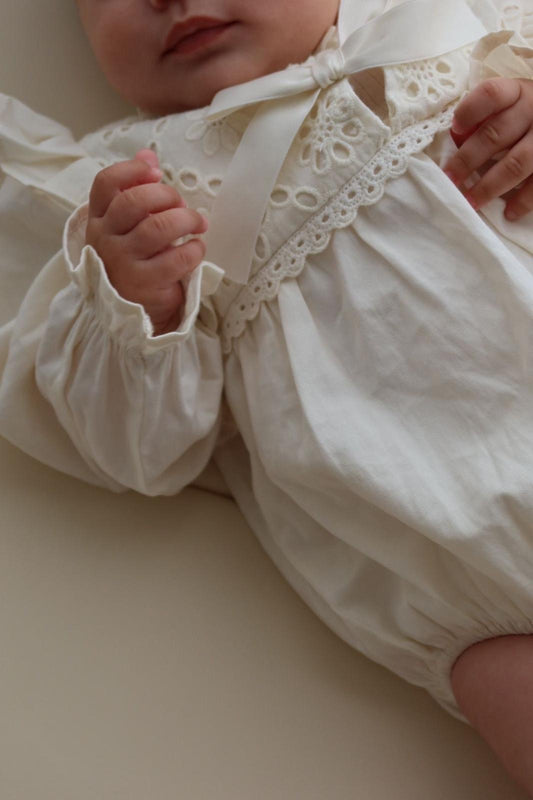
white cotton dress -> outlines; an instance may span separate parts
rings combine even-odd
[[[2,279],[10,297],[22,300],[17,316],[0,329],[0,433],[25,451],[58,469],[116,492],[129,488],[152,495],[172,495],[194,480],[213,457],[259,541],[294,588],[328,625],[355,648],[414,684],[425,687],[446,710],[461,719],[448,679],[455,659],[470,644],[493,636],[533,631],[533,222],[506,223],[500,199],[478,215],[440,169],[454,148],[448,133],[453,108],[470,83],[490,73],[490,54],[501,41],[500,35],[437,59],[374,70],[325,88],[292,145],[269,201],[247,285],[237,285],[216,264],[204,261],[189,280],[184,317],[177,331],[156,338],[144,309],[121,298],[109,282],[99,255],[84,245],[87,197],[95,173],[149,145],[157,151],[167,181],[207,217],[252,112],[243,110],[209,123],[200,111],[155,119],[135,118],[105,128],[76,143],[67,130],[3,95],[0,99],[0,163],[6,176],[0,197]],[[533,76],[525,44],[533,38],[533,8],[482,6],[493,30],[513,28],[516,38],[503,46],[503,62],[523,76]],[[331,31],[321,48],[335,47],[335,31]]]

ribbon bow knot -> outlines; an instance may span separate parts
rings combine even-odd
[[[326,50],[312,57],[310,61],[312,75],[317,84],[321,89],[325,89],[343,79],[346,75],[345,65],[346,63],[343,51],[340,48],[335,50]]]
[[[207,111],[207,120],[216,120],[246,106],[257,105],[257,110],[244,133],[212,208],[206,258],[223,268],[227,276],[236,283],[245,284],[248,279],[263,218],[276,181],[294,139],[321,92],[345,77],[370,69],[438,57],[472,43],[487,34],[486,29],[464,0],[407,0],[360,26],[355,18],[364,5],[357,0],[342,0],[339,26],[341,45],[339,49],[320,52],[304,63],[218,92]]]

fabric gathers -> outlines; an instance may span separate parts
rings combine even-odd
[[[452,714],[461,719],[448,678],[455,659],[469,645],[492,636],[533,632],[533,228],[529,219],[508,223],[501,198],[477,213],[441,170],[454,148],[448,132],[454,109],[470,85],[487,74],[532,77],[533,6],[497,0],[397,3],[384,15],[379,1],[342,0],[339,27],[330,31],[307,63],[219,93],[210,108],[156,119],[131,117],[75,140],[67,129],[0,95],[0,165],[7,176],[0,188],[0,261],[4,323],[0,331],[0,433],[30,455],[71,475],[116,492],[130,489],[150,495],[171,495],[195,481],[212,458],[258,539],[291,585],[332,630],[365,655],[426,690]],[[96,172],[130,157],[145,146],[155,150],[168,184],[209,220],[208,257],[189,278],[183,320],[175,331],[156,337],[143,307],[123,299],[111,285],[99,254],[85,244],[86,202]]]

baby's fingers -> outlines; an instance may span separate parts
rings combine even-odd
[[[135,259],[148,259],[165,250],[176,240],[188,235],[205,233],[207,226],[206,219],[194,210],[186,208],[175,208],[151,215],[138,224],[135,229],[124,237],[128,250]]]
[[[497,154],[507,149],[523,138],[531,126],[531,116],[515,113],[514,107],[489,118],[473,133],[468,138],[444,167],[445,172],[455,184],[459,186],[463,184],[473,171],[477,170],[492,159]]]
[[[199,266],[205,255],[206,249],[205,243],[198,239],[192,239],[182,245],[171,247],[149,259],[138,261],[131,267],[126,279],[124,288],[130,301],[144,305],[151,315],[156,306],[159,313],[164,305],[167,313],[173,305],[172,295],[179,282]]]
[[[515,79],[495,78],[484,81],[472,90],[461,102],[456,108],[452,125],[452,131],[460,136],[474,129],[490,116],[510,107],[520,98],[521,90],[520,82]]]
[[[467,193],[467,198],[475,208],[480,208],[491,200],[513,189],[529,177],[533,172],[533,132],[526,136],[484,175]]]
[[[140,159],[131,160],[117,163],[100,171],[96,176],[91,189],[89,201],[89,216],[94,217],[103,217],[115,196],[121,192],[138,185],[160,182],[163,172]]]
[[[116,195],[110,204],[104,218],[104,225],[106,233],[113,235],[123,235],[128,233],[132,230],[144,219],[150,215],[174,208],[184,208],[186,204],[174,188],[162,183],[145,184],[131,188]]]
[[[146,288],[143,302],[153,303],[158,292],[173,285],[184,278],[198,266],[205,256],[206,246],[201,239],[192,239],[183,244],[172,247],[144,262],[146,273]]]
[[[530,177],[523,185],[513,196],[507,203],[505,210],[505,215],[508,220],[513,221],[518,219],[533,211],[533,178]]]
[[[157,169],[159,168],[159,161],[156,153],[152,150],[148,148],[143,148],[135,154],[135,158],[146,162],[150,166]]]

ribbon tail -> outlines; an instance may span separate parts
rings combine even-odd
[[[209,231],[206,237],[207,249],[206,258],[224,269],[227,277],[236,283],[243,284],[247,283],[263,218],[276,181],[295,136],[315,104],[320,91],[316,90],[261,105],[249,124],[231,163],[227,175],[213,204]]]
[[[376,67],[385,67],[415,61],[438,57],[473,43],[485,36],[488,31],[463,0],[449,0],[445,3],[435,3],[428,0],[409,0],[394,7],[381,16],[373,19],[350,35],[342,47],[346,60],[346,72],[352,74]]]
[[[381,16],[388,10],[390,0],[365,0],[364,3],[357,0],[344,0],[340,5],[337,24],[339,39],[339,43],[342,47],[349,36],[356,30],[368,22],[368,21]]]

